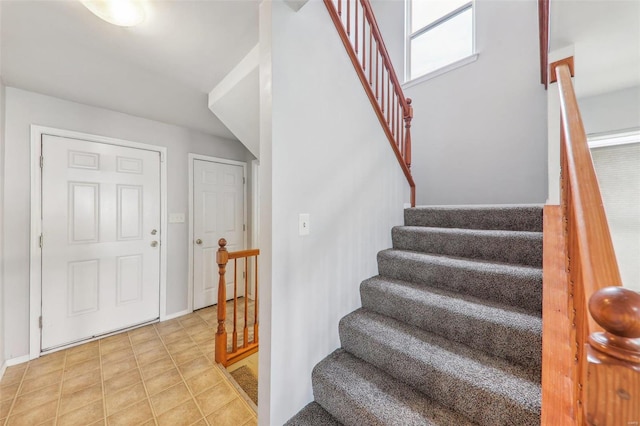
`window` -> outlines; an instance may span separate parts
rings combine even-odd
[[[623,285],[632,290],[640,292],[640,265],[638,261],[640,257],[640,167],[640,131],[628,132],[589,137],[589,143],[614,247]]]
[[[474,53],[473,20],[473,2],[468,0],[407,0],[407,6],[407,80],[412,80],[470,56]]]

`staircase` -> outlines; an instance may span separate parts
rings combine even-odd
[[[410,208],[405,211],[405,225],[392,230],[393,248],[378,253],[379,274],[361,283],[362,307],[344,317],[338,326],[342,347],[325,358],[313,369],[312,378],[315,400],[288,421],[286,425],[487,425],[539,425],[541,402],[542,206],[462,206]]]

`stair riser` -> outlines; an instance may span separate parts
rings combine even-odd
[[[542,208],[538,206],[507,206],[499,207],[494,206],[490,207],[462,207],[458,208],[424,207],[405,210],[405,226],[418,226],[452,228],[525,231],[542,232]]]
[[[464,380],[439,369],[439,361],[418,356],[414,358],[408,352],[396,350],[382,339],[341,320],[339,329],[342,346],[346,351],[386,372],[386,373],[424,393],[429,398],[483,426],[514,425],[524,426],[539,425],[539,411],[534,407],[527,408],[504,396],[475,385],[472,377],[468,377]],[[405,345],[413,345],[412,341],[408,338]]]
[[[341,424],[337,421],[318,404],[316,402],[312,402],[305,407],[291,419],[284,424],[284,426],[341,426]]]
[[[318,364],[312,372],[312,381],[315,400],[331,415],[345,425],[361,426],[365,425],[378,426],[474,426],[471,422],[459,414],[451,412],[428,399],[420,392],[394,379],[387,374],[368,364],[339,348]]]
[[[318,374],[312,375],[312,384],[315,401],[325,408],[341,423],[346,426],[358,426],[362,425],[381,426],[386,425],[365,409],[360,408],[357,401],[339,387],[335,386],[335,378]]]
[[[531,268],[504,268],[497,265],[487,264],[471,265],[465,262],[463,267],[460,262],[451,262],[445,258],[432,258],[427,261],[406,252],[383,251],[378,254],[378,269],[381,276],[430,286],[460,293],[525,309],[532,312],[541,312],[542,306],[542,270]]]
[[[393,247],[397,249],[408,250],[452,256],[503,262],[538,267],[542,267],[542,233],[532,233],[495,232],[488,235],[487,232],[456,232],[452,230],[414,227],[397,227],[392,230]]]
[[[457,342],[520,365],[538,370],[541,366],[541,322],[534,318],[529,319],[527,324],[504,324],[490,322],[468,315],[464,312],[450,310],[440,304],[438,299],[423,300],[383,288],[384,283],[365,281],[360,288],[363,307]]]

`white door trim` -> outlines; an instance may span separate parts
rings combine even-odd
[[[188,312],[193,312],[194,301],[193,303],[194,292],[193,247],[194,236],[193,217],[194,188],[193,187],[193,176],[194,160],[199,160],[239,166],[243,167],[243,177],[245,180],[243,187],[243,198],[244,202],[243,213],[243,223],[247,225],[247,183],[246,170],[247,166],[246,162],[226,159],[198,154],[188,153],[188,179],[189,183],[188,194],[188,236],[189,240],[188,249]],[[247,247],[247,230],[245,226],[244,235],[244,243],[246,249]]]
[[[166,282],[167,260],[167,164],[166,160],[167,148],[159,146],[61,129],[35,125],[31,125],[31,184],[30,195],[31,201],[30,220],[30,321],[30,351],[29,358],[34,359],[39,357],[41,353],[41,331],[39,327],[39,320],[42,310],[42,299],[41,286],[42,272],[41,268],[42,262],[41,249],[39,245],[39,237],[42,231],[41,181],[42,171],[40,167],[41,145],[42,135],[49,135],[140,149],[157,152],[160,154],[160,234],[161,238],[160,251],[160,322],[166,318]]]
[[[253,160],[251,163],[251,174],[252,178],[251,185],[252,212],[251,221],[251,248],[259,248],[259,219],[258,215],[260,203],[259,200],[259,179],[256,178],[259,176],[259,160]],[[255,268],[250,268],[250,292],[249,297],[255,300],[256,297],[255,292]]]

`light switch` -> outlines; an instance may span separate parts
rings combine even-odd
[[[174,213],[169,215],[169,223],[184,223],[185,221],[185,214],[183,213]]]
[[[309,235],[310,231],[310,215],[308,214],[299,214],[299,234],[300,236]]]

